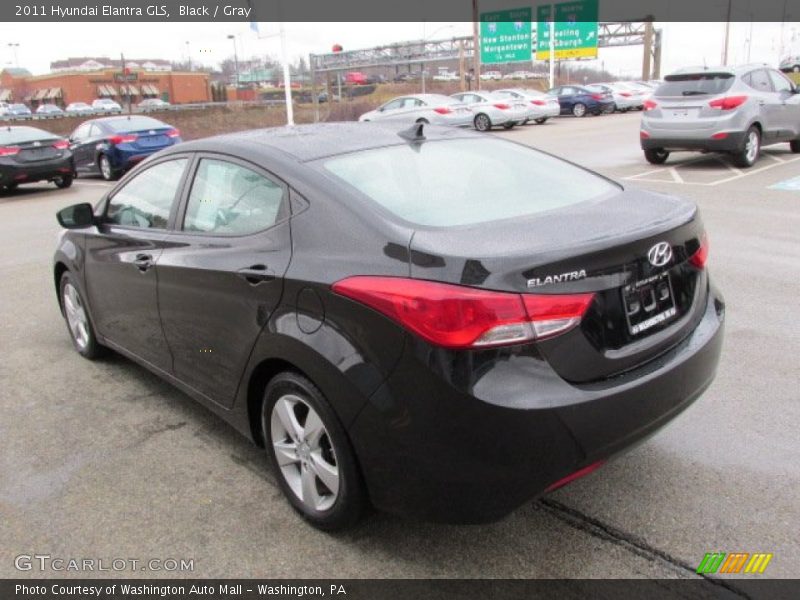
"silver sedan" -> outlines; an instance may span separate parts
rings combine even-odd
[[[507,97],[490,92],[483,92],[474,91],[458,93],[451,96],[457,101],[462,102],[472,111],[474,127],[479,131],[487,131],[496,126],[502,126],[507,129],[519,124],[523,124],[533,117],[533,112],[525,101],[520,99]]]
[[[540,91],[532,89],[512,88],[508,89],[496,90],[494,94],[502,97],[506,97],[524,101],[528,104],[532,112],[531,119],[538,124],[542,124],[550,118],[560,115],[560,106],[557,98]]]
[[[473,115],[469,108],[461,102],[447,96],[438,94],[418,94],[395,98],[378,108],[363,114],[359,117],[359,121],[373,121],[389,119],[412,123],[428,123],[436,125],[467,127],[472,125]]]

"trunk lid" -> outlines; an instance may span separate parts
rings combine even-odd
[[[689,263],[689,259],[699,248],[704,229],[694,203],[665,195],[629,190],[611,198],[582,203],[546,213],[470,226],[416,230],[410,244],[411,276],[415,277],[495,290],[540,294],[595,293],[595,298],[579,326],[565,334],[537,343],[544,357],[564,379],[578,384],[601,380],[643,364],[675,345],[691,331],[701,316],[706,286],[705,272]],[[672,259],[657,267],[648,258],[648,253],[663,241],[671,248]],[[668,288],[668,297],[658,299]]]

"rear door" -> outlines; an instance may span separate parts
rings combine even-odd
[[[107,203],[101,224],[86,233],[86,286],[95,325],[102,336],[116,345],[164,371],[171,372],[172,359],[161,325],[158,308],[156,264],[163,249],[168,228],[176,215],[178,193],[182,186],[189,161],[186,156],[168,158],[153,164],[138,173],[113,192]]]
[[[772,82],[777,99],[780,105],[776,112],[776,128],[778,131],[778,139],[785,141],[795,139],[800,136],[800,94],[796,93],[793,83],[783,74],[773,69],[769,69],[767,72]]]
[[[745,75],[743,79],[750,88],[749,92],[753,95],[759,110],[759,119],[762,125],[763,138],[765,143],[775,141],[778,137],[783,115],[783,101],[775,91],[768,73],[766,69],[757,69]]]
[[[283,279],[291,257],[288,190],[284,183],[268,172],[250,163],[227,156],[204,154],[197,157],[174,232],[165,238],[163,251],[158,264],[159,304],[165,335],[174,356],[174,372],[177,377],[218,404],[232,406],[238,384],[256,339],[281,299]]]
[[[94,158],[94,147],[90,142],[90,131],[92,127],[92,123],[88,122],[80,125],[71,135],[69,139],[70,143],[70,147],[73,154],[76,169],[80,172],[85,172],[94,168],[93,164]]]

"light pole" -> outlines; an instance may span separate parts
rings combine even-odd
[[[189,71],[192,71],[192,63],[190,47],[190,41],[185,42],[186,46],[187,58]]]
[[[238,89],[240,82],[239,67],[238,58],[238,54],[236,42],[236,36],[232,34],[228,34],[227,38],[233,40],[234,54],[235,65],[236,77],[236,85]]]
[[[20,45],[19,43],[8,43],[8,46],[13,49],[14,55],[15,67],[19,69],[18,53],[18,49]]]

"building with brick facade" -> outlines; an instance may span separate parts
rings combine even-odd
[[[44,103],[54,103],[63,107],[72,102],[84,102],[89,103],[98,98],[110,98],[122,103],[130,102],[135,104],[146,98],[160,98],[175,104],[211,101],[210,81],[209,74],[201,72],[151,71],[140,69],[129,69],[126,77],[117,67],[90,71],[67,71],[34,76],[20,69],[6,69],[0,72],[0,102],[22,102],[34,109]]]

